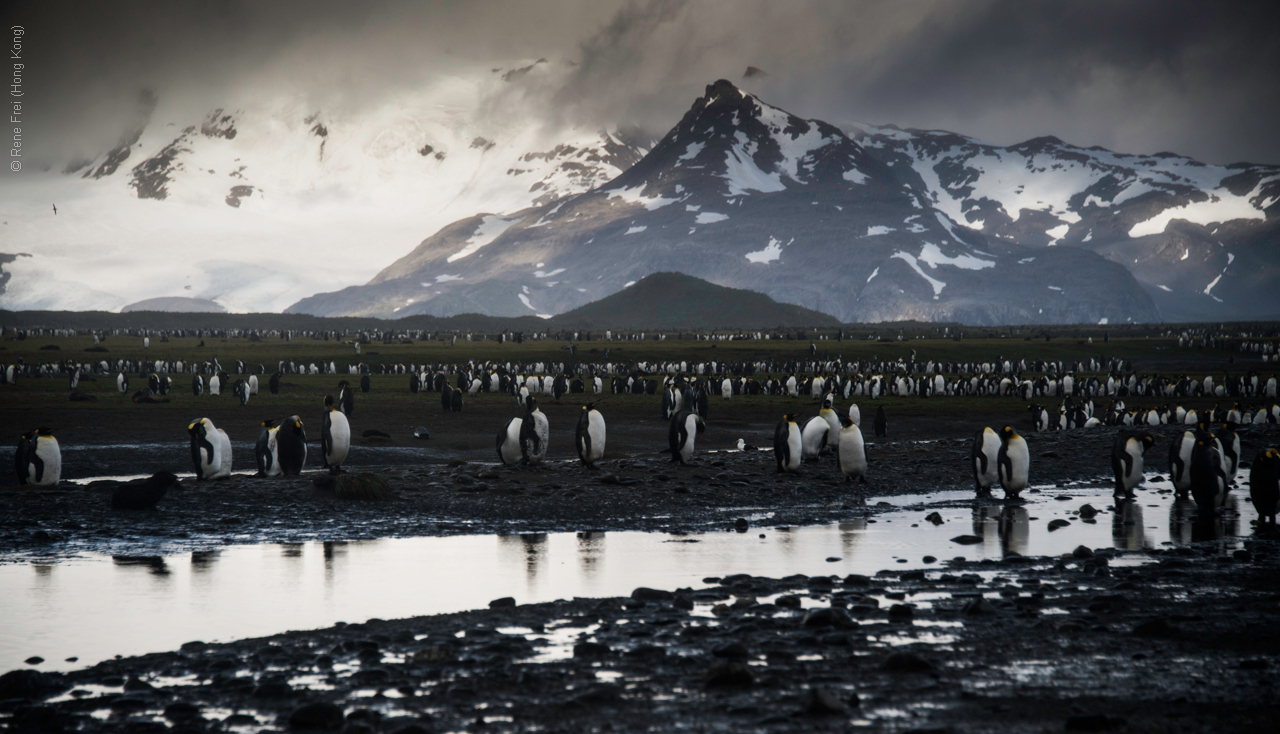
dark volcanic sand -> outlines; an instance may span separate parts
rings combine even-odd
[[[844,731],[863,723],[876,731],[949,732],[1275,732],[1280,725],[1276,678],[1280,657],[1280,542],[1253,539],[1233,555],[1221,555],[1210,545],[1137,554],[1154,561],[1137,567],[1123,565],[1128,554],[1082,548],[1065,558],[1008,558],[1001,562],[951,563],[927,572],[883,572],[874,577],[790,577],[778,580],[735,575],[706,590],[636,591],[630,599],[574,600],[394,621],[379,620],[225,644],[187,643],[180,651],[112,661],[69,674],[11,673],[0,679],[1,720],[14,731],[251,731],[324,724],[350,732],[493,731]]]
[[[290,714],[310,701],[334,704],[349,732],[438,731],[845,730],[863,722],[878,731],[1005,731],[1232,732],[1280,730],[1276,678],[1280,659],[1280,543],[1255,533],[1235,555],[1213,541],[1148,553],[1105,551],[1070,559],[1010,559],[997,563],[945,563],[923,575],[888,571],[873,579],[732,578],[709,590],[638,594],[640,599],[578,600],[337,627],[113,661],[67,674],[25,674],[0,679],[0,725],[16,731],[254,731],[288,726]],[[340,501],[312,485],[313,474],[290,480],[185,481],[152,512],[111,512],[105,488],[0,489],[0,555],[11,561],[147,548],[166,553],[234,543],[286,542],[465,533],[637,530],[688,531],[727,527],[749,507],[771,510],[770,526],[823,523],[876,512],[874,497],[968,488],[967,437],[982,417],[936,420],[924,416],[891,422],[893,440],[870,440],[871,483],[843,485],[831,460],[779,478],[769,452],[701,453],[693,466],[675,467],[656,450],[665,443],[660,423],[617,431],[618,444],[654,448],[604,462],[597,471],[561,461],[533,470],[490,466],[488,443],[455,450],[477,452],[471,463],[369,468],[386,477],[398,496],[385,502]],[[1058,484],[1107,476],[1114,429],[1031,434],[1033,484]],[[744,423],[740,432],[721,423],[711,447],[729,447],[738,436],[764,444],[769,425]],[[1147,457],[1148,469],[1164,472],[1169,438],[1178,428],[1157,428],[1160,440]],[[807,618],[779,593],[845,609]],[[1244,459],[1278,438],[1274,427],[1245,437]],[[478,442],[488,428],[480,426],[454,442]],[[1136,569],[1115,561],[1129,557],[1155,560]],[[555,435],[557,457],[568,453],[567,436]],[[528,635],[497,632],[509,627],[527,628]]]

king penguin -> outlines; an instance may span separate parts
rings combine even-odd
[[[847,412],[848,417],[852,420],[855,425],[860,427],[860,411],[859,406],[855,403],[851,403]]]
[[[1114,496],[1130,499],[1134,497],[1133,489],[1143,481],[1144,453],[1154,445],[1155,441],[1154,437],[1148,433],[1120,434],[1113,445],[1111,461],[1116,482]]]
[[[277,429],[275,437],[276,445],[276,453],[282,475],[287,477],[299,475],[306,462],[307,454],[306,436],[304,426],[299,416],[293,415],[277,423]]]
[[[321,435],[321,442],[323,465],[329,469],[330,474],[339,474],[341,466],[348,454],[351,440],[350,427],[346,415],[335,406],[332,396],[325,395],[324,404],[326,410]],[[349,391],[349,388],[342,388]]]
[[[997,463],[1000,483],[1005,493],[1006,499],[1018,499],[1021,491],[1027,486],[1029,478],[1029,449],[1025,439],[1016,433],[1012,426],[1005,425],[1000,432],[1001,445]]]
[[[829,427],[828,440],[829,445],[835,444],[841,428],[841,423],[836,411],[834,409],[834,395],[829,392],[822,397],[822,404],[818,416],[825,420]]]
[[[1280,507],[1280,450],[1273,446],[1260,451],[1256,456],[1250,470],[1250,496],[1259,516],[1259,525],[1267,521],[1274,527]]]
[[[188,431],[191,437],[191,452],[197,480],[209,480],[229,477],[231,466],[231,450],[229,438],[225,432],[217,428],[209,418],[202,418],[188,426]]]
[[[1186,430],[1181,435],[1175,436],[1170,446],[1169,463],[1170,478],[1177,497],[1184,498],[1188,496],[1191,484],[1189,470],[1192,452],[1194,448],[1196,439],[1194,431]]]
[[[688,410],[681,410],[673,416],[669,426],[669,446],[672,456],[672,461],[683,465],[689,462],[695,450],[696,436],[705,430],[705,422],[696,412]]]
[[[774,438],[774,450],[778,473],[793,472],[799,468],[802,454],[802,439],[800,427],[796,422],[797,414],[784,414],[782,419],[776,426]]]
[[[1241,450],[1240,439],[1235,429],[1236,423],[1229,422],[1214,432],[1214,437],[1220,442],[1218,447],[1222,454],[1226,484],[1229,489],[1236,477],[1240,461]]]
[[[279,421],[267,420],[261,423],[262,428],[255,445],[255,460],[258,470],[257,477],[274,477],[282,475],[278,454],[277,436],[280,426]]]
[[[61,457],[59,445],[51,429],[42,427],[23,434],[20,438],[16,459],[16,467],[19,483],[24,485],[29,484],[35,486],[55,486],[60,482],[61,468]]]
[[[838,433],[838,442],[837,453],[840,469],[847,481],[853,481],[855,477],[866,483],[867,460],[865,448],[865,442],[859,427],[847,416],[840,416],[841,427]]]
[[[512,417],[497,436],[497,454],[504,465],[511,466],[518,464],[523,458],[520,437],[523,419],[519,417]]]
[[[526,400],[526,413],[520,428],[520,443],[522,458],[525,464],[536,465],[541,463],[545,457],[549,441],[549,422],[546,416],[537,406],[536,398],[531,397]]]
[[[829,425],[821,416],[814,416],[806,421],[801,429],[801,457],[803,461],[816,461],[825,450],[831,438]]]
[[[595,463],[603,457],[605,448],[606,428],[603,416],[595,407],[596,403],[592,402],[583,406],[576,430],[576,445],[579,457],[584,466],[592,469]]]
[[[1205,430],[1197,430],[1188,472],[1190,479],[1190,491],[1201,519],[1211,518],[1224,506],[1227,494],[1227,487],[1224,458],[1212,434]]]
[[[874,418],[874,429],[876,437],[887,437],[887,418],[883,406],[878,406]]]
[[[337,408],[348,418],[352,416],[354,407],[354,393],[348,381],[344,380],[339,382],[339,395],[337,401]]]
[[[975,436],[971,449],[971,459],[976,488],[977,496],[988,496],[993,485],[1000,481],[998,466],[999,460],[999,454],[1002,444],[1000,436],[996,431],[989,427],[985,427]]]

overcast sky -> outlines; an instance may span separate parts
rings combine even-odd
[[[186,2],[66,3],[46,1],[7,6],[4,26],[22,25],[29,144],[50,157],[99,152],[118,139],[144,87],[200,110],[229,106],[264,89],[313,96],[318,106],[340,104],[352,112],[454,71],[501,66],[539,57],[578,64],[566,85],[540,91],[543,103],[534,113],[588,124],[637,123],[658,134],[672,126],[708,83],[723,77],[738,82],[749,64],[769,74],[743,83],[763,98],[804,117],[950,130],[1002,145],[1051,134],[1075,144],[1135,153],[1177,152],[1210,162],[1280,163],[1280,3],[1134,1],[1034,2],[1028,0],[779,2],[650,0],[403,2],[389,3],[204,1]]]

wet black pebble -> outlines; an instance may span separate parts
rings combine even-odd
[[[312,702],[304,705],[294,710],[289,716],[289,727],[295,729],[336,730],[341,728],[345,719],[343,709],[333,703],[323,702]]]
[[[807,690],[802,696],[801,705],[804,712],[813,715],[836,715],[844,713],[846,705],[835,692],[827,688],[820,687]],[[859,703],[855,693],[851,699],[851,705],[856,707]]]
[[[29,665],[36,665],[40,664],[44,662],[44,658],[39,656],[34,656],[27,658],[24,662]]]
[[[1079,514],[1081,518],[1086,519],[1094,518],[1097,514],[1097,510],[1089,504],[1084,504],[1079,509]]]
[[[1060,528],[1069,526],[1071,524],[1067,521],[1062,519],[1055,519],[1048,523],[1048,531],[1054,531]]]
[[[926,516],[925,520],[935,525],[940,525],[944,523],[943,519],[939,513],[935,511]]]
[[[893,673],[924,673],[933,670],[930,662],[919,656],[911,653],[894,653],[887,658],[883,665],[885,671]]]
[[[516,600],[512,597],[505,597],[493,600],[488,605],[490,609],[507,608],[512,608],[516,606]]]
[[[754,676],[751,670],[747,665],[737,662],[720,662],[713,665],[708,671],[705,677],[705,685],[709,688],[746,688],[754,685]]]
[[[936,557],[929,555],[927,555],[922,558],[922,562],[927,564],[931,564],[937,561]]]
[[[914,616],[914,610],[909,604],[893,604],[888,611],[888,618],[890,622],[911,622]]]
[[[951,538],[950,541],[956,543],[964,545],[982,543],[984,539],[980,536],[965,534],[967,535],[962,535]]]

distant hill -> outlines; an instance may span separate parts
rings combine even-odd
[[[647,276],[616,293],[550,319],[548,323],[556,328],[593,329],[613,328],[634,329],[751,329],[781,327],[806,327],[839,326],[841,322],[833,316],[794,305],[779,303],[768,296],[757,292],[720,286],[695,277],[673,272],[659,272]]]
[[[220,304],[213,300],[181,297],[161,297],[139,301],[122,307],[121,313],[153,311],[152,312],[193,313],[225,313],[226,309]]]

